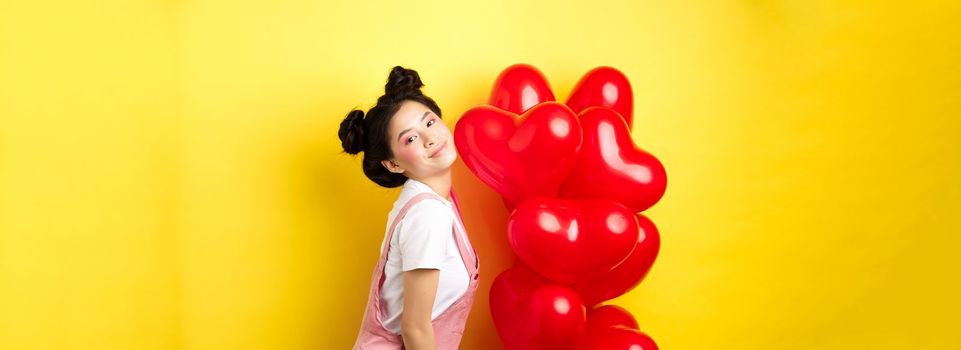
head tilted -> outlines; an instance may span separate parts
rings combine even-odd
[[[362,167],[366,176],[378,185],[389,188],[402,186],[408,178],[405,174],[391,172],[381,163],[394,157],[390,145],[388,131],[391,120],[405,101],[416,101],[426,106],[440,118],[442,112],[434,100],[420,92],[423,85],[417,72],[396,65],[390,72],[385,88],[385,94],[379,97],[375,106],[368,110],[366,114],[361,110],[351,110],[342,122],[338,133],[344,152],[353,155],[364,152]]]

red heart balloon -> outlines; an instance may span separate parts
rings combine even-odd
[[[527,266],[550,280],[564,284],[569,284],[596,278],[611,270],[629,256],[637,241],[638,233],[637,219],[629,209],[613,201],[599,200],[580,201],[541,197],[524,200],[508,218],[508,237],[513,250]]]
[[[467,111],[457,123],[454,134],[457,149],[467,167],[483,182],[496,191],[509,202],[516,204],[529,197],[538,196],[554,197],[576,161],[582,137],[579,123],[575,115],[565,105],[555,102],[545,102],[535,106],[519,117],[512,113],[490,106],[479,106]]]
[[[629,311],[614,305],[606,305],[595,308],[588,313],[584,335],[577,347],[578,350],[611,349],[637,350],[642,349],[657,349],[657,346],[651,338],[642,332],[638,331],[638,324]]]
[[[490,297],[491,314],[499,336],[507,349],[566,349],[577,343],[582,335],[586,320],[586,311],[577,293],[566,287],[551,284],[522,265],[507,270],[498,275],[491,286]]]
[[[617,297],[636,287],[647,275],[656,259],[659,250],[660,240],[658,230],[652,221],[642,214],[635,214],[639,227],[639,234],[634,249],[626,259],[612,270],[595,279],[577,284],[572,287],[580,294],[585,305],[592,306],[604,301]]]
[[[658,346],[648,335],[638,330],[622,327],[614,326],[616,327],[608,327],[586,333],[576,348],[579,350],[657,350]]]
[[[626,123],[632,129],[633,103],[633,95],[631,86],[626,76],[617,69],[610,67],[597,67],[584,75],[576,85],[566,103],[575,113],[579,113],[587,108],[594,106],[601,106],[610,108],[619,113]]]
[[[550,101],[555,101],[552,91],[544,75],[533,66],[526,64],[515,64],[502,71],[496,80],[489,98],[488,104],[520,115],[539,103]]]
[[[634,317],[624,308],[614,305],[606,305],[595,308],[588,312],[586,331],[587,333],[604,328],[616,326],[633,329],[638,329],[638,324]]]
[[[663,166],[657,158],[634,145],[624,120],[613,110],[603,107],[592,107],[583,111],[579,116],[584,136],[584,141],[575,166],[563,184],[560,194],[562,198],[587,199],[607,199],[616,201],[630,208],[635,212],[640,212],[655,204],[664,194],[667,182],[666,173]]]

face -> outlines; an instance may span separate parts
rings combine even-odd
[[[388,142],[395,158],[382,162],[387,169],[396,173],[404,173],[407,177],[419,180],[448,172],[456,157],[456,150],[450,129],[442,119],[422,103],[408,100],[403,103],[390,122],[388,129]]]

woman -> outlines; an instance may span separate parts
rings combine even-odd
[[[344,151],[349,154],[364,152],[362,167],[366,176],[378,185],[389,188],[403,187],[390,212],[380,258],[374,270],[366,310],[354,349],[454,349],[458,347],[478,283],[479,262],[466,234],[452,187],[451,167],[457,156],[451,131],[441,118],[441,110],[434,101],[421,92],[422,83],[416,71],[396,66],[390,72],[384,94],[366,114],[359,110],[352,110],[340,125],[339,135]]]

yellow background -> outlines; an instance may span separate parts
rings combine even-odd
[[[434,2],[216,1],[47,1],[5,0],[0,3],[0,349],[343,349],[352,344],[362,315],[371,271],[395,191],[378,188],[362,175],[358,159],[341,154],[336,127],[352,107],[368,108],[380,93],[390,67],[399,64],[418,70],[451,125],[466,109],[484,102],[496,74],[511,63],[526,62],[543,70],[561,101],[582,73],[598,65],[616,66],[630,78],[635,92],[635,143],[662,159],[670,176],[666,197],[647,213],[662,231],[662,252],[646,281],[613,303],[626,307],[663,349],[961,349],[961,185],[961,4],[954,1],[914,1],[892,6],[876,1],[706,1]],[[499,348],[487,310],[486,292],[494,276],[510,264],[503,232],[506,214],[496,197],[457,162],[454,175],[466,213],[465,221],[483,259],[482,286],[462,348]]]

